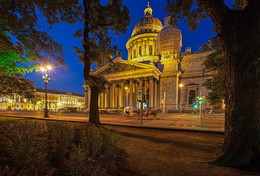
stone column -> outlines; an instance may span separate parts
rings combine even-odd
[[[158,81],[157,80],[153,83],[155,84],[154,87],[155,87],[154,92],[154,107],[157,108],[158,108],[158,100],[159,102],[158,95]]]
[[[99,93],[99,99],[98,100],[99,108],[103,108],[101,107],[102,105],[102,101],[101,103],[102,99],[102,95],[103,94]]]
[[[101,105],[101,94],[99,92],[98,97],[98,106],[100,109]]]
[[[129,46],[128,53],[128,60],[132,59],[131,58],[131,50]]]
[[[129,105],[132,106],[133,106],[133,79],[131,79],[129,80],[130,84],[129,82],[130,87],[130,91],[129,100],[130,98]]]
[[[131,49],[132,54],[132,58],[134,58],[134,45],[132,43],[131,47],[132,51]]]
[[[104,107],[106,108],[110,107],[108,105],[108,91],[109,93],[108,89],[108,85],[105,85],[105,89],[104,98],[105,103],[104,101]]]
[[[138,97],[138,80],[136,80],[135,83],[135,94],[134,98],[135,96],[134,103],[134,107],[138,106],[137,105],[138,99],[137,101]]]
[[[155,55],[155,40],[152,40],[152,55]]]
[[[142,43],[142,53],[143,55],[141,56],[145,56],[145,40],[143,38]]]
[[[106,92],[101,93],[103,94],[103,99],[102,104],[104,110],[106,107]]]
[[[134,43],[135,55],[136,58],[138,54],[138,52],[136,46],[137,48],[136,40]]]
[[[139,81],[138,90],[139,88],[142,92],[143,84],[143,78],[139,78],[138,81],[139,79],[138,83]]]
[[[111,96],[111,108],[115,108],[115,91],[116,85],[113,81],[112,85]]]
[[[113,98],[113,86],[111,83],[110,88],[109,101],[110,107],[112,110],[113,106],[113,102],[112,104]]]
[[[143,86],[143,78],[139,78],[138,81],[139,85],[138,86],[138,90],[140,90],[142,94],[142,99],[144,97]],[[137,108],[141,108],[141,102],[137,103],[139,104],[139,107]],[[138,97],[138,94],[137,95]]]
[[[143,53],[145,57],[146,55],[146,40],[143,40]]]
[[[160,91],[160,82],[158,79],[157,86],[157,96],[158,104],[157,102],[158,109],[160,106],[161,100],[160,93],[161,89]]]
[[[118,99],[119,93],[119,89],[116,82],[115,91],[114,99],[115,101],[115,106],[114,106],[117,110],[118,106],[118,102],[119,104]]]
[[[104,110],[105,106],[105,92],[103,92],[102,95],[102,107]]]
[[[129,60],[131,60],[133,58],[132,53],[132,47],[130,47],[129,50]]]
[[[124,81],[123,81],[121,82],[120,83],[120,96],[119,94],[120,98],[120,105],[119,103],[120,107],[120,108],[124,108],[125,107],[124,104]]]
[[[150,108],[154,108],[154,82],[153,77],[150,77],[149,80],[149,106]]]
[[[146,48],[147,55],[149,55],[149,39],[145,42],[147,43]]]

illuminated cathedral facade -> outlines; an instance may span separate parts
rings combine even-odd
[[[152,16],[152,9],[149,4],[144,11],[144,17],[137,22],[132,32],[131,37],[126,43],[126,47],[128,51],[128,58],[123,59],[119,57],[114,59],[112,63],[107,64],[97,70],[92,74],[102,74],[110,82],[106,86],[106,91],[99,94],[99,109],[122,109],[127,106],[140,108],[142,102],[144,108],[156,109],[160,108],[165,112],[179,112],[177,111],[189,112],[194,110],[193,106],[197,96],[207,97],[209,90],[202,86],[206,79],[212,79],[211,75],[203,71],[203,62],[212,51],[206,51],[191,53],[190,49],[186,49],[185,53],[181,53],[182,41],[182,35],[180,30],[169,25],[167,18],[165,18],[164,27],[160,20]],[[86,108],[89,108],[91,91],[87,85],[85,86],[85,100]],[[201,109],[211,108],[205,97]]]

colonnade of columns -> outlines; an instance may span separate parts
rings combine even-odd
[[[148,38],[144,40],[139,40],[133,41],[128,49],[128,60],[130,60],[137,57],[152,55],[156,55],[156,50],[155,45],[156,41],[155,38]],[[141,50],[139,49],[141,46]]]
[[[123,80],[119,80],[110,82],[106,87],[106,91],[99,94],[99,108],[104,109],[121,109],[127,106],[137,107],[140,108],[140,101],[138,101],[138,94],[141,95],[142,92],[144,105],[147,105],[147,108],[156,109],[154,108],[159,108],[160,93],[159,92],[160,88],[159,85],[159,81],[152,77],[148,77],[150,78],[142,78]],[[85,88],[85,100],[86,108],[89,108],[90,102],[90,96],[91,92],[89,87],[87,85]]]

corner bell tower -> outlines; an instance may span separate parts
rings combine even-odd
[[[160,56],[160,60],[161,62],[164,66],[164,68],[161,75],[160,84],[160,97],[164,98],[164,104],[160,104],[163,106],[168,110],[170,110],[177,111],[178,109],[179,95],[178,97],[179,87],[179,77],[181,73],[180,72],[178,66],[180,62],[180,52],[182,44],[182,37],[181,32],[180,30],[169,25],[169,17],[165,17],[165,26],[160,32],[157,37],[156,45],[158,49],[158,53]]]

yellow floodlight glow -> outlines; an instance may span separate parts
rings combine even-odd
[[[183,85],[181,82],[179,85],[180,88],[184,86]]]

